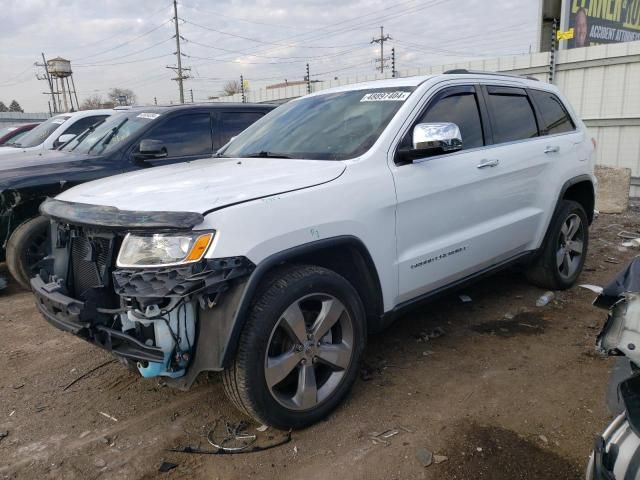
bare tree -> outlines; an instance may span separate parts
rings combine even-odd
[[[111,89],[108,93],[108,98],[116,105],[131,105],[135,104],[136,100],[136,95],[132,90],[124,88],[120,88],[116,87]]]
[[[87,110],[105,108],[112,108],[114,105],[114,103],[110,101],[105,101],[101,95],[97,94],[94,94],[84,99],[80,107],[80,110]]]
[[[223,87],[223,91],[224,95],[229,96],[236,94],[241,93],[241,86],[239,81],[237,80],[228,80]]]

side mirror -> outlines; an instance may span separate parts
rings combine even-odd
[[[74,134],[62,134],[54,143],[52,147],[57,148],[69,142],[75,138],[77,136]]]
[[[459,128],[455,123],[422,123],[415,126],[412,133],[412,147],[399,149],[398,152],[402,160],[409,161],[418,158],[448,152],[456,151],[462,149],[463,144]]]
[[[135,152],[135,156],[141,159],[145,159],[164,158],[168,156],[167,150],[165,145],[161,140],[149,139],[143,139],[140,143],[137,152]]]

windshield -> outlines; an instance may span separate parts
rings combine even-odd
[[[64,146],[62,150],[77,153],[96,155],[107,153],[115,148],[123,141],[160,116],[158,113],[142,113],[138,111],[133,112],[129,111],[112,115],[103,122],[96,126],[87,130],[81,135]]]
[[[219,156],[228,157],[269,157],[332,160],[343,160],[353,158],[363,154],[372,146],[387,125],[414,89],[413,87],[393,87],[332,93],[304,98],[281,106],[255,123],[235,138],[227,147],[220,151]]]
[[[70,117],[61,115],[60,116],[56,116],[49,119],[32,129],[16,142],[11,144],[13,146],[23,148],[34,147],[38,146],[44,142],[54,131]]]

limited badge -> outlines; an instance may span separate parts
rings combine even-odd
[[[157,113],[141,113],[137,115],[138,118],[151,119],[155,119],[159,117],[161,115]]]

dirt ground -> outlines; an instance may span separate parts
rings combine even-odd
[[[118,363],[109,363],[65,389],[72,381],[111,358],[108,354],[46,324],[36,311],[31,295],[12,286],[0,296],[0,465],[0,478],[55,479],[139,478],[200,479],[272,478],[427,479],[581,479],[594,438],[611,420],[604,397],[613,360],[600,358],[594,352],[594,341],[607,313],[590,306],[595,294],[582,288],[557,293],[555,302],[539,309],[534,302],[544,292],[527,284],[518,272],[508,271],[407,314],[383,334],[369,338],[364,369],[349,399],[325,421],[303,431],[293,432],[291,442],[269,450],[235,455],[208,455],[169,452],[170,448],[190,446],[210,449],[206,435],[217,419],[242,420],[224,396],[218,378],[204,378],[189,392],[174,391],[155,380],[140,379]],[[594,223],[588,261],[579,283],[604,284],[638,251],[619,249],[618,231],[640,231],[640,209],[625,215],[601,215]],[[449,459],[425,468],[418,458],[424,449]],[[399,432],[382,442],[374,442],[370,435],[393,429]],[[440,338],[422,339],[437,326],[446,332]],[[165,460],[178,466],[163,474],[158,469]],[[473,300],[464,304],[457,295],[463,292]]]

